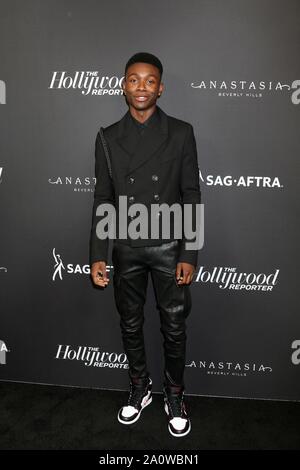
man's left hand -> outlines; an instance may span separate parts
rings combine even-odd
[[[176,274],[177,283],[180,285],[189,284],[191,283],[193,275],[195,271],[195,266],[189,263],[182,262],[178,262],[180,263],[177,263]]]

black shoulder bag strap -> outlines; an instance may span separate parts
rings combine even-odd
[[[108,168],[109,173],[111,180],[112,178],[112,174],[111,161],[110,159],[108,147],[106,141],[104,137],[103,129],[104,128],[100,127],[100,131],[99,132],[104,150],[105,155],[106,157]]]

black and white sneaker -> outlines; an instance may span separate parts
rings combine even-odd
[[[191,430],[191,422],[188,416],[186,406],[184,400],[184,388],[182,387],[169,385],[169,386],[163,388],[164,394],[164,408],[166,413],[168,417],[168,428],[171,435],[175,437],[182,437],[187,435]]]
[[[137,421],[141,414],[142,410],[152,402],[152,381],[150,377],[146,378],[130,379],[130,391],[128,400],[127,404],[120,409],[118,413],[118,421],[123,424],[131,424]]]

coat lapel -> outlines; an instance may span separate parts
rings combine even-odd
[[[126,169],[126,174],[130,173],[137,168],[144,164],[166,143],[168,136],[168,119],[166,113],[156,104],[159,115],[159,119],[156,126],[150,126],[142,137],[143,141],[142,151],[141,152],[136,140],[136,132],[133,128],[134,124],[132,121],[129,109],[120,121],[118,125],[118,133],[116,139],[117,144],[119,145],[127,159],[123,162]]]

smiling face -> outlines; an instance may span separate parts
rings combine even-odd
[[[122,86],[124,93],[125,93],[128,104],[138,111],[149,109],[155,105],[157,99],[163,90],[163,84],[160,80],[160,73],[158,68],[151,64],[141,62],[132,64],[128,67]]]

